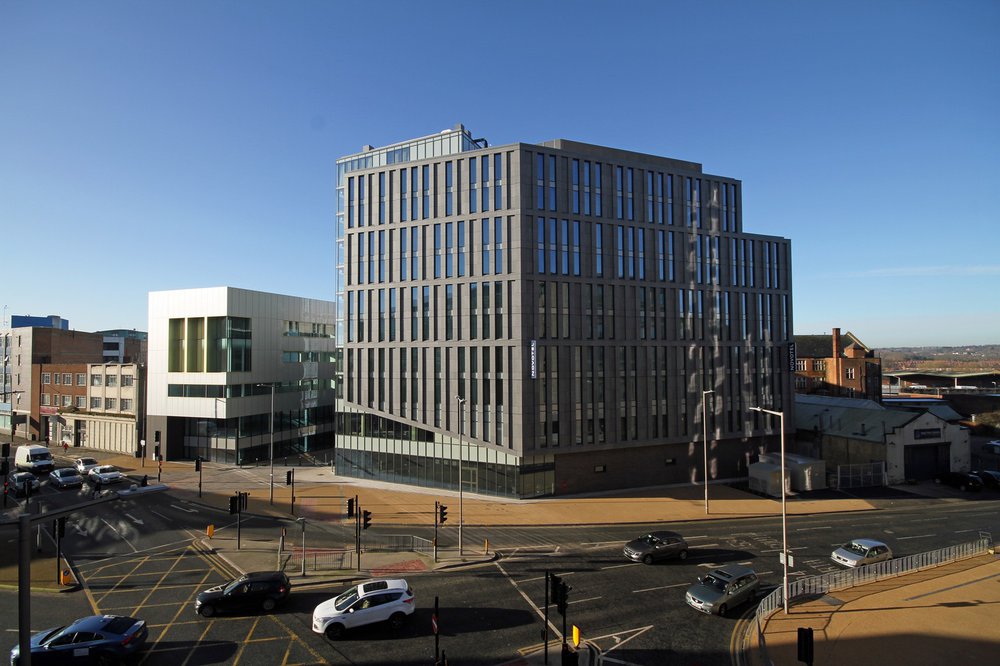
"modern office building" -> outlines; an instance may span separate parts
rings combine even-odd
[[[275,459],[293,456],[329,459],[333,443],[333,384],[335,361],[334,306],[332,302],[225,287],[154,292],[149,293],[148,421],[143,436],[147,458],[159,454],[165,459],[192,458],[237,463],[269,460],[273,449]]]
[[[710,480],[743,477],[758,452],[777,442],[778,419],[749,409],[757,406],[784,413],[793,409],[792,372],[791,250],[787,239],[744,232],[740,181],[703,172],[701,164],[566,140],[491,146],[460,125],[440,133],[344,157],[337,162],[337,333],[344,355],[336,460],[339,475],[518,497],[702,481],[707,433]]]

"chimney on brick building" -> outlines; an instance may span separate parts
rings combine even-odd
[[[839,358],[842,352],[841,343],[840,328],[832,328],[832,356],[835,358]]]

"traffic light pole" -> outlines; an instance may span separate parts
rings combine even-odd
[[[357,568],[360,573],[361,569],[361,506],[356,495],[355,508],[356,506],[355,525],[356,548],[357,560]]]
[[[550,601],[549,597],[550,587],[550,571],[545,571],[545,604],[544,625],[543,634],[544,656],[544,664],[548,665],[548,646],[549,624],[549,605]]]
[[[438,560],[438,527],[439,507],[440,505],[438,501],[435,501],[434,524],[433,554],[433,560],[436,564]],[[437,649],[436,651],[436,661],[437,659]]]

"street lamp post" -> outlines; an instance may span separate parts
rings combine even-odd
[[[464,516],[463,512],[464,460],[464,412],[465,398],[461,396],[455,396],[459,404],[460,416],[459,428],[460,436],[460,455],[459,478],[459,497],[460,501],[459,514],[459,528],[458,532],[459,538],[459,546],[460,556],[464,554],[463,547],[463,530]]]
[[[272,506],[274,502],[274,408],[275,382],[268,383],[258,383],[257,386],[270,386],[271,392],[270,415],[270,451],[269,455],[270,461],[269,502]]]
[[[704,495],[705,513],[709,515],[708,463],[708,439],[707,416],[707,406],[706,408],[707,396],[710,394],[714,394],[714,390],[702,390],[703,398],[702,402],[703,420],[703,437],[704,459]]]
[[[788,584],[788,558],[787,531],[786,506],[785,442],[784,415],[783,411],[770,410],[758,407],[751,407],[750,410],[778,416],[780,420],[779,424],[780,430],[781,480],[782,537],[783,549],[782,555],[783,569],[783,599],[784,613],[788,615],[788,595],[789,591]]]

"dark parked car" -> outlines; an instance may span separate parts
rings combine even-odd
[[[962,491],[980,491],[983,487],[983,481],[977,476],[967,472],[946,472],[935,477],[935,483],[948,485],[957,488]]]
[[[95,664],[116,663],[138,651],[147,639],[148,631],[145,621],[130,617],[110,615],[97,615],[82,618],[65,627],[44,630],[31,637],[31,664],[41,666],[48,664]],[[10,662],[12,666],[20,663],[19,647],[15,646],[11,651]]]
[[[985,487],[992,489],[1000,489],[1000,471],[988,470],[983,470],[981,471],[975,471],[970,473],[979,477]]]
[[[682,536],[675,532],[663,531],[649,533],[629,542],[623,549],[624,556],[633,561],[650,564],[659,559],[677,558],[683,560],[687,558],[688,552],[688,545]]]
[[[198,594],[195,604],[195,611],[205,617],[210,617],[219,612],[248,611],[260,610],[271,611],[289,595],[291,586],[287,575],[282,572],[252,572],[225,584],[208,589]]]

